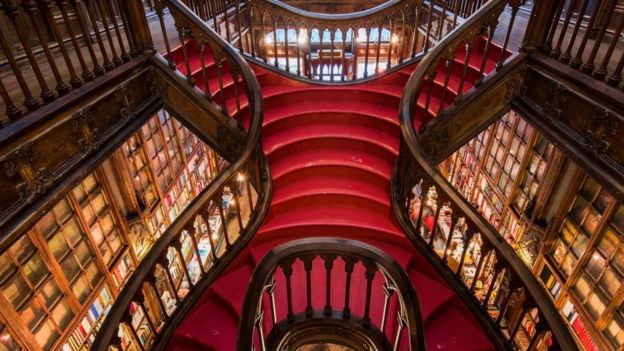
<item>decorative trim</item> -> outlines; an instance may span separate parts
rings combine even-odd
[[[28,142],[9,154],[5,159],[1,161],[7,177],[22,180],[16,185],[16,189],[20,195],[20,198],[29,204],[45,193],[49,187],[50,183],[48,179],[49,173],[45,168],[35,168],[34,163],[37,157],[32,142]]]
[[[83,151],[82,157],[85,158],[90,153],[100,148],[101,141],[98,135],[99,133],[98,128],[93,127],[94,117],[93,112],[90,107],[86,107],[75,114],[71,121],[73,131],[80,136],[83,136],[78,141],[78,143],[81,147]]]

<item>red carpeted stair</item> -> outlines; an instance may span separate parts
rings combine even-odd
[[[415,65],[359,85],[327,86],[296,81],[258,67],[254,67],[262,88],[265,104],[263,139],[264,150],[269,160],[274,184],[274,193],[270,209],[264,224],[245,250],[228,269],[209,289],[178,329],[168,348],[172,350],[209,350],[230,351],[235,349],[238,320],[249,280],[255,266],[268,251],[280,243],[307,236],[335,236],[360,240],[376,246],[390,255],[401,264],[412,280],[421,306],[428,350],[494,350],[493,346],[455,294],[445,285],[432,268],[417,252],[394,222],[389,196],[391,173],[398,154],[399,140],[398,106],[403,88]],[[469,91],[478,75],[484,44],[474,47],[463,91]],[[458,51],[448,86],[447,105],[456,94],[462,69],[464,53]],[[442,67],[436,79],[431,111],[437,111],[444,86]],[[197,53],[189,48],[191,74],[198,83],[202,74]],[[187,74],[179,48],[173,56],[180,70]],[[324,270],[315,266],[312,277],[322,286]],[[230,89],[225,91],[226,106],[235,107]],[[213,59],[208,54],[204,61],[211,64],[208,74],[214,82]],[[495,69],[495,60],[487,58],[486,73]],[[323,300],[325,296],[323,289],[316,289],[314,300]],[[498,59],[500,51],[491,48],[490,57]],[[210,82],[210,91],[214,93],[219,83]],[[242,116],[246,115],[246,101],[242,101]],[[434,118],[430,115],[416,120],[416,127],[426,118]],[[226,87],[235,85],[231,78],[224,83]],[[354,301],[352,310],[355,315],[358,303]],[[221,103],[221,96],[215,95],[215,102]],[[335,304],[341,309],[341,300],[337,298]],[[339,281],[333,288],[340,291]],[[425,102],[419,100],[421,110]]]

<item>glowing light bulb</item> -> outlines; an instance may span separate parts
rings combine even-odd
[[[265,44],[269,45],[273,44],[273,38],[271,34],[267,34],[264,38],[264,40]]]
[[[238,173],[237,178],[238,181],[240,182],[244,182],[246,179],[245,175],[242,173]]]
[[[393,34],[391,38],[392,43],[394,44],[398,43],[399,39],[399,36],[395,34]]]

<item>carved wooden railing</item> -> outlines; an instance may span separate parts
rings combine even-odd
[[[230,43],[236,38],[240,37],[240,35],[245,30],[243,26],[245,22],[241,16],[243,15],[242,8],[245,5],[238,0],[182,0],[187,6],[213,29]],[[232,26],[238,26],[233,29]]]
[[[472,43],[484,36],[487,41],[483,50],[487,56],[506,6],[512,16],[504,32],[501,55],[496,61],[499,70],[510,58],[505,54],[513,21],[520,1],[508,0],[492,0],[478,11],[430,52],[421,62],[406,85],[400,107],[402,142],[398,161],[395,167],[392,187],[393,209],[400,225],[419,250],[434,263],[440,273],[473,312],[498,348],[527,350],[546,349],[577,350],[574,340],[549,296],[513,250],[496,231],[446,180],[430,162],[421,145],[414,124],[415,117],[427,120],[439,117],[445,110],[450,112],[455,104],[481,89],[480,81],[488,79],[487,72],[494,78],[496,70],[489,72],[484,70],[485,63],[480,63],[477,85],[464,95],[461,87],[456,95],[444,97],[448,89],[449,63],[455,59],[457,50],[462,49],[462,62],[468,61]],[[445,102],[432,109],[430,102],[434,96]],[[466,65],[463,66],[459,85],[465,84]],[[442,91],[431,89],[436,85],[445,87]],[[444,77],[436,78],[436,72],[442,71]]]
[[[624,71],[624,49],[621,44],[624,34],[624,3],[616,0],[601,0],[597,1],[575,0],[557,1],[555,12],[547,27],[548,31],[545,40],[539,44],[543,52],[585,74],[590,75],[597,80],[606,82],[610,86],[624,88],[621,84]]]
[[[160,25],[156,28],[152,28],[153,36],[160,39],[155,45],[157,51],[165,56],[157,55],[156,60],[166,61],[169,68],[178,74],[184,76],[188,86],[195,89],[205,97],[207,101],[219,108],[224,115],[235,119],[241,127],[249,127],[250,107],[253,101],[248,99],[250,92],[248,83],[255,80],[255,76],[251,70],[246,71],[241,68],[241,63],[233,61],[233,56],[239,60],[243,59],[231,46],[227,45],[227,52],[223,47],[224,43],[211,38],[215,34],[202,19],[181,1],[173,0],[156,0],[155,9]],[[169,27],[173,20],[173,29]],[[248,93],[243,94],[246,88]]]
[[[193,3],[204,3],[204,6],[190,6],[199,17],[209,22],[222,36],[250,58],[268,67],[274,67],[300,78],[336,82],[352,81],[378,75],[390,69],[411,63],[462,22],[464,18],[482,5],[483,1],[467,0],[436,0],[432,1],[416,0],[393,0],[379,6],[360,12],[345,14],[324,14],[305,11],[276,0],[248,0],[244,2],[232,1],[220,21],[216,15],[210,18],[202,8],[208,7],[209,0],[200,0]]]
[[[186,34],[193,34],[193,39],[202,50],[210,50],[216,67],[215,76],[206,78],[206,84],[213,87],[214,94],[206,94],[196,90],[214,106],[213,112],[221,113],[233,118],[239,118],[241,114],[241,100],[245,103],[246,140],[241,154],[230,166],[190,203],[156,243],[131,276],[113,305],[98,333],[92,350],[122,349],[121,340],[118,336],[118,328],[124,328],[135,341],[139,350],[164,349],[169,338],[178,324],[209,285],[243,248],[259,227],[268,209],[271,188],[268,167],[260,142],[263,108],[259,85],[249,66],[236,51],[193,15],[188,16],[188,8],[173,0],[155,3],[155,10],[161,13],[165,5],[176,21],[175,25]],[[212,95],[226,96],[222,84],[222,68],[226,66],[240,87],[235,94],[230,92],[233,106],[240,107],[228,111],[224,104],[213,100]],[[182,85],[186,80],[175,64],[171,66]],[[183,253],[181,246],[185,242],[191,242],[191,253]],[[144,316],[145,324],[133,324],[133,318],[138,315]],[[158,54],[154,59],[156,64],[166,65],[165,59]],[[218,226],[208,219],[216,213],[220,219]],[[139,329],[150,334],[147,338],[137,338]],[[199,272],[190,272],[191,265],[199,267]],[[147,305],[147,300],[158,302]],[[170,51],[167,58],[172,63]]]
[[[469,84],[480,85],[488,74],[492,73],[492,69],[488,67],[488,60],[495,59],[497,71],[510,59],[509,45],[513,28],[520,4],[520,0],[507,0],[488,4],[488,8],[477,17],[463,24],[459,30],[446,40],[443,46],[436,46],[433,51],[419,66],[410,79],[407,86],[410,95],[404,94],[407,102],[416,104],[411,110],[414,114],[411,120],[419,119],[421,123],[421,130],[425,130],[427,122],[439,115],[443,115],[448,108],[463,99]],[[475,61],[472,57],[477,55],[482,55]],[[508,18],[502,19],[502,14],[509,15]],[[457,82],[451,86],[452,80]]]
[[[118,0],[65,0],[61,1],[45,0],[40,1],[30,0],[7,0],[0,3],[0,21],[2,25],[0,32],[0,85],[1,109],[0,122],[4,126],[20,119],[26,115],[47,105],[130,61],[133,56],[144,48],[133,40],[133,34],[129,24],[127,14],[130,7],[126,1]]]
[[[423,323],[415,290],[405,271],[391,257],[374,247],[358,241],[338,238],[306,238],[285,243],[269,252],[258,265],[254,272],[246,294],[239,328],[237,350],[242,351],[254,350],[296,349],[307,342],[312,343],[320,328],[330,326],[333,330],[323,329],[323,340],[338,340],[345,344],[356,343],[355,349],[361,349],[365,344],[376,350],[425,350]],[[313,285],[312,276],[325,276],[323,285]],[[384,307],[379,314],[375,314],[371,309],[372,304]],[[341,300],[338,306],[334,305],[337,299]],[[384,301],[373,301],[380,298]]]

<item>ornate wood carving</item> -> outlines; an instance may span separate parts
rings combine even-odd
[[[621,127],[624,122],[624,110],[621,105],[613,104],[612,100],[618,96],[606,96],[597,90],[591,91],[586,89],[581,82],[574,81],[571,77],[559,75],[556,71],[536,65],[529,65],[526,76],[526,84],[529,88],[514,103],[528,119],[537,124],[545,134],[588,172],[606,182],[612,193],[620,198],[624,198],[624,144],[621,139]]]
[[[72,126],[72,130],[79,136],[78,143],[82,148],[84,157],[89,154],[89,153],[98,149],[101,143],[98,136],[98,132],[97,128],[92,127],[94,120],[94,116],[92,112],[89,108],[84,108],[75,114],[71,122]]]
[[[334,0],[316,0],[312,1],[308,0],[286,0],[284,2],[292,6],[308,11],[322,13],[350,13],[362,11],[378,6],[386,2],[383,0],[362,1],[364,0],[344,0],[337,2]]]
[[[44,167],[36,167],[34,163],[36,156],[34,151],[32,142],[28,142],[12,152],[2,161],[6,176],[15,180],[15,187],[20,196],[25,202],[30,203],[40,195],[44,193],[49,186],[48,173]]]
[[[599,158],[607,153],[610,143],[607,138],[616,134],[618,130],[620,122],[611,112],[601,107],[598,107],[598,111],[591,121],[591,129],[586,130],[582,135],[584,142],[581,146],[582,148],[595,158]]]

